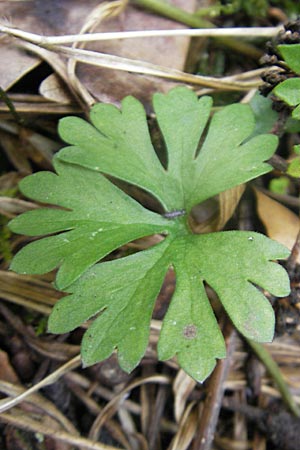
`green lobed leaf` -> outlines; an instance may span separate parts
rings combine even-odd
[[[208,123],[212,100],[208,97],[203,97],[198,100],[195,94],[186,88],[178,87],[165,94],[155,94],[153,100],[154,110],[166,144],[168,156],[168,166],[167,171],[162,167],[153,149],[148,132],[145,113],[140,103],[132,97],[124,98],[121,111],[111,105],[96,105],[91,111],[91,119],[97,130],[81,119],[73,118],[61,119],[59,130],[62,138],[73,146],[61,150],[58,155],[61,160],[111,175],[141,187],[155,196],[167,211],[182,210],[190,211],[193,206],[225,190],[252,179],[271,170],[270,166],[265,161],[273,154],[277,144],[277,138],[273,135],[261,135],[245,142],[253,132],[255,125],[253,112],[248,105],[238,104],[227,106],[213,116],[206,137],[202,136]],[[198,144],[204,137],[204,141],[198,154]]]
[[[298,178],[300,177],[300,159],[299,157],[294,159],[289,163],[287,170],[287,174],[293,177]]]
[[[115,177],[144,188],[158,198],[163,205],[165,201],[164,187],[165,183],[165,171],[160,163],[152,145],[148,128],[145,111],[141,103],[134,98],[129,96],[122,101],[122,107],[121,111],[116,106],[105,104],[97,104],[92,108],[90,117],[93,125],[77,117],[68,117],[61,120],[59,124],[59,133],[64,140],[74,146],[63,149],[59,153],[59,159],[112,175]]]
[[[200,256],[202,261],[206,261],[201,266],[201,276],[216,292],[229,316],[239,331],[246,337],[263,342],[272,341],[274,329],[274,317],[272,307],[265,297],[255,286],[256,285],[264,288],[278,297],[288,295],[290,289],[288,276],[284,268],[272,260],[286,258],[290,253],[284,246],[257,233],[249,232],[230,231],[198,236],[193,236],[190,250],[192,261],[196,261]],[[217,259],[210,255],[218,255]],[[233,253],[235,257],[231,258]]]
[[[249,103],[254,114],[256,124],[252,136],[271,132],[279,117],[279,113],[272,108],[273,103],[271,99],[267,97],[262,96],[259,92],[257,92],[253,97]]]
[[[224,358],[226,354],[225,343],[204,288],[201,267],[204,262],[200,253],[196,261],[190,252],[193,246],[192,236],[173,241],[170,251],[170,258],[176,274],[176,288],[170,305],[164,319],[158,345],[158,351],[159,359],[166,360],[176,355],[180,366],[193,378],[200,382],[207,378],[212,371],[216,363],[216,358]]]
[[[43,172],[26,177],[21,183],[20,187],[24,194],[36,200],[69,209],[50,209],[43,208],[34,210],[21,215],[10,222],[10,229],[17,233],[24,233],[30,236],[37,236],[65,231],[65,232],[36,241],[23,248],[15,257],[11,265],[11,269],[19,273],[32,273],[36,274],[45,273],[59,266],[56,284],[59,289],[64,289],[81,275],[88,268],[105,256],[120,246],[140,237],[166,231],[172,228],[172,223],[159,215],[148,211],[100,174],[77,166],[67,165],[55,159],[54,163],[57,173]]]
[[[272,92],[279,98],[284,101],[289,105],[291,106],[295,106],[299,104],[300,102],[300,78],[290,78],[280,83],[274,88]]]
[[[300,105],[299,105],[293,110],[292,114],[292,118],[297,119],[295,120],[300,120]]]
[[[162,257],[168,244],[164,242],[151,249],[124,258],[98,264],[91,269],[76,282],[67,289],[72,295],[65,297],[55,305],[48,323],[49,331],[56,333],[62,333],[72,330],[97,313],[101,312],[85,334],[82,344],[82,357],[85,365],[90,365],[109,356],[118,347],[118,355],[121,367],[126,371],[130,371],[138,364],[146,349],[148,341],[150,322],[155,301],[167,270],[167,264]]]
[[[217,358],[222,358],[226,356],[225,344],[203,286],[204,280],[215,290],[227,312],[240,332],[247,337],[262,342],[268,342],[273,338],[274,324],[274,316],[272,308],[266,298],[253,284],[263,286],[275,295],[280,296],[288,295],[289,289],[289,280],[285,271],[279,264],[269,261],[278,258],[285,258],[289,253],[286,248],[262,235],[255,233],[237,231],[195,236],[189,235],[174,238],[168,237],[160,244],[143,252],[113,261],[99,264],[90,269],[85,275],[67,289],[73,294],[60,300],[54,308],[49,321],[49,331],[56,333],[68,332],[93,316],[100,313],[84,336],[82,344],[82,354],[84,365],[90,365],[106,358],[117,348],[121,367],[129,372],[136,366],[144,354],[147,345],[150,321],[155,300],[168,268],[173,266],[176,274],[176,289],[170,306],[164,320],[158,346],[159,359],[164,360],[176,355],[182,368],[198,381],[203,381],[213,369]],[[235,259],[231,258],[234,251]]]
[[[287,194],[288,192],[288,188],[290,184],[290,180],[285,176],[281,176],[277,178],[273,178],[270,182],[268,187],[270,191],[275,193],[282,194]]]
[[[203,381],[213,369],[217,358],[225,358],[225,344],[205,291],[204,282],[215,290],[228,314],[239,331],[249,338],[264,342],[273,339],[274,316],[271,306],[261,291],[261,286],[278,297],[289,293],[288,275],[274,260],[287,257],[288,251],[281,245],[257,233],[232,231],[193,236],[188,224],[188,212],[195,205],[218,193],[269,171],[271,167],[265,162],[275,150],[277,139],[270,135],[253,135],[255,124],[253,113],[247,105],[231,105],[214,114],[210,122],[211,99],[205,96],[199,100],[191,90],[179,87],[164,95],[154,95],[154,110],[165,141],[168,158],[167,170],[162,166],[152,146],[143,106],[131,96],[123,100],[121,111],[111,105],[96,105],[91,114],[93,126],[78,118],[65,118],[60,125],[61,136],[73,146],[61,150],[54,160],[55,173],[44,172],[29,176],[20,183],[23,193],[29,197],[52,206],[28,212],[14,219],[10,225],[12,231],[42,238],[27,245],[14,258],[11,268],[20,273],[43,273],[59,267],[55,285],[69,294],[56,304],[49,320],[49,331],[56,333],[68,332],[89,319],[95,318],[82,341],[82,356],[85,366],[104,359],[117,349],[121,367],[128,371],[132,370],[144,355],[148,339],[150,322],[155,301],[167,270],[173,268],[176,275],[176,288],[171,304],[164,320],[158,346],[159,357],[163,360],[176,356],[182,368],[198,381]],[[138,186],[153,194],[161,203],[167,213],[165,217],[146,209],[109,181],[102,173],[110,175]],[[115,249],[135,239],[156,233],[163,234],[163,242],[149,249],[114,261],[98,262]]]
[[[278,48],[281,54],[288,65],[295,73],[300,74],[300,44],[282,44],[284,45],[279,45]]]
[[[274,88],[272,92],[279,98],[291,106],[296,106],[292,113],[292,117],[295,119],[300,120],[300,78],[290,78],[280,83]],[[300,74],[300,44],[291,44],[287,45],[279,45],[278,48],[283,57],[287,64],[296,74]]]

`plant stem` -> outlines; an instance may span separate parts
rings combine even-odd
[[[215,25],[209,21],[198,17],[164,1],[160,0],[131,0],[132,3],[137,6],[148,9],[153,12],[186,25],[193,28],[215,28]],[[213,38],[217,41],[238,52],[245,54],[254,59],[258,59],[262,56],[262,52],[253,46],[249,44],[229,38],[221,37],[223,38]]]
[[[284,379],[280,370],[277,364],[272,357],[266,348],[262,345],[249,339],[245,339],[257,356],[265,366],[269,374],[275,382],[281,394],[283,400],[290,410],[296,417],[300,417],[300,411],[298,406],[295,402]]]
[[[13,103],[7,94],[2,88],[0,85],[0,100],[1,100],[5,103],[9,110],[11,114],[15,120],[18,125],[24,125],[24,121],[20,116],[18,112],[17,112]]]

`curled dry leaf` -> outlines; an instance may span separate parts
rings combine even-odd
[[[268,236],[284,245],[291,250],[295,243],[300,227],[300,221],[296,214],[275,200],[269,197],[255,188],[255,193],[257,201],[257,211],[259,216],[265,227]]]
[[[228,221],[233,215],[245,190],[245,185],[242,184],[222,192],[216,197],[196,206],[193,210],[191,215],[190,224],[195,234],[196,233],[205,233],[218,231],[222,230]]]
[[[72,98],[64,85],[60,79],[56,74],[51,74],[40,84],[39,91],[41,95],[49,100],[62,104],[68,104],[72,103]]]
[[[186,402],[189,396],[195,387],[196,385],[196,381],[188,375],[181,369],[180,369],[174,381],[173,385],[173,389],[175,397],[175,418],[177,423],[179,423],[183,415],[186,406]]]

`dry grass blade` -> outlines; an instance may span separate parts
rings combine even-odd
[[[83,404],[89,411],[93,416],[100,414],[103,409],[104,408],[98,405],[100,404],[91,397],[92,394],[98,394],[104,390],[112,398],[114,394],[107,389],[100,386],[97,390],[95,386],[91,389],[91,385],[87,379],[76,373],[68,373],[65,377],[67,380],[67,386],[77,398],[79,402]],[[116,420],[108,419],[105,424],[106,429],[109,431],[110,435],[124,447],[127,449],[132,450],[128,441],[130,441],[130,437],[124,428],[123,423],[121,426]],[[84,380],[84,387],[89,387],[87,393],[82,387],[82,380]],[[119,409],[118,413],[124,412],[129,413],[125,409],[126,405],[124,405],[124,409]]]
[[[180,70],[163,67],[144,61],[134,60],[113,55],[82,49],[75,49],[63,46],[52,46],[51,50],[67,57],[76,59],[76,61],[101,67],[146,75],[163,78],[179,82],[193,84],[218,89],[233,91],[247,90],[256,87],[261,83],[258,80],[241,82],[228,80],[227,78],[215,78],[207,76],[194,75],[180,71]]]
[[[51,374],[46,377],[38,383],[27,390],[21,394],[14,398],[9,400],[5,399],[0,400],[0,414],[17,405],[26,399],[32,394],[36,392],[40,389],[52,384],[56,381],[66,373],[80,366],[81,362],[81,358],[79,354],[77,356],[69,361]]]
[[[65,362],[76,355],[80,352],[80,345],[75,345],[57,341],[58,340],[53,340],[53,341],[37,337],[26,336],[25,340],[27,345],[37,353],[51,360],[61,362]]]
[[[266,38],[275,37],[279,32],[283,30],[283,26],[271,27],[256,27],[216,28],[212,28],[161,30],[127,31],[118,32],[92,33],[82,34],[82,32],[74,35],[54,36],[41,36],[37,34],[27,32],[11,27],[0,25],[0,32],[6,33],[29,41],[39,45],[58,45],[77,42],[91,42],[107,40],[145,38],[162,36],[167,37],[187,36],[194,37],[227,37]],[[106,10],[112,12],[114,8],[119,8],[119,4],[123,9],[122,2],[115,1],[112,9],[111,3],[106,6]],[[103,10],[103,5],[100,6]]]
[[[28,400],[28,402],[37,407],[37,408],[53,418],[62,425],[65,430],[75,435],[78,435],[78,431],[74,426],[56,407],[53,403],[45,398],[39,394],[32,394]],[[0,380],[0,391],[11,397],[16,397],[26,392],[26,389],[20,386],[13,384]]]
[[[191,402],[187,407],[183,413],[180,421],[178,430],[168,450],[184,450],[188,449],[191,442],[194,437],[196,430],[198,426],[198,412],[195,402]]]
[[[171,384],[169,377],[161,375],[152,376],[137,380],[129,385],[123,390],[114,397],[105,407],[101,413],[97,417],[92,426],[90,430],[89,437],[92,439],[97,440],[100,430],[105,421],[113,415],[117,409],[119,405],[124,399],[127,393],[135,388],[147,383]]]
[[[48,102],[44,100],[43,103],[39,101],[26,102],[18,101],[15,102],[15,108],[18,113],[25,114],[33,114],[50,115],[48,114],[56,115],[77,114],[83,111],[78,107],[74,105],[59,104],[52,102]],[[0,114],[1,112],[6,120],[8,112],[10,114],[9,108],[4,103],[0,103]]]
[[[221,78],[215,78],[206,76],[194,75],[186,73],[176,69],[171,69],[146,62],[98,52],[55,45],[46,44],[43,36],[34,35],[8,27],[0,26],[0,31],[18,37],[24,41],[52,51],[84,63],[96,66],[157,77],[159,77],[179,82],[212,88],[226,90],[232,90],[237,91],[250,89],[259,85],[260,81],[257,79],[245,81],[232,81],[229,77]],[[62,75],[65,77],[65,73]]]
[[[67,374],[64,377],[74,385],[81,388],[90,391],[93,387],[93,392],[101,398],[106,399],[104,400],[110,401],[115,398],[115,393],[103,386],[99,384],[95,385],[87,378],[75,372],[71,372]],[[141,415],[141,406],[131,400],[126,399],[122,404],[121,408],[125,408],[132,413],[136,415]],[[98,406],[97,408],[97,414],[101,411]]]
[[[127,0],[116,1],[108,3],[102,3],[94,8],[87,18],[85,22],[78,35],[80,36],[88,32],[92,32],[99,23],[104,20],[118,15],[123,11],[127,4]],[[69,59],[67,66],[67,70],[69,81],[72,86],[73,90],[75,91],[85,104],[91,106],[95,101],[95,100],[76,75],[75,72],[77,61],[74,59]],[[82,43],[79,45],[80,40],[74,40],[72,47],[74,49],[78,47],[82,48]]]
[[[281,394],[282,398],[286,405],[290,410],[296,417],[300,417],[300,410],[293,397],[286,383],[279,367],[274,360],[266,348],[261,344],[259,344],[251,340],[247,339],[247,342],[255,353],[257,357],[261,360],[272,378]]]
[[[39,433],[43,435],[48,436],[57,441],[71,444],[75,447],[82,449],[91,450],[121,450],[118,448],[103,444],[81,437],[72,435],[72,434],[63,431],[59,431],[52,429],[48,426],[43,425],[39,420],[35,419],[25,416],[23,410],[18,414],[14,410],[14,414],[4,413],[0,415],[0,422],[12,425],[12,426],[36,433]]]
[[[245,442],[246,441],[241,441],[241,442],[227,438],[224,438],[216,437],[215,441],[219,448],[223,450],[252,450],[253,448],[253,442],[249,441]]]
[[[62,81],[67,90],[70,92],[71,97],[81,103],[81,99],[73,88],[69,82],[69,78],[67,68],[67,64],[63,58],[58,54],[54,52],[33,43],[22,40],[19,44],[26,50],[31,52],[35,54],[45,61],[51,66],[55,73]],[[65,110],[66,113],[73,112],[82,112],[77,106],[63,105],[58,105],[54,104],[54,110],[50,106],[49,110],[54,112],[63,114]],[[86,104],[84,104],[82,108],[86,108]],[[89,111],[86,109],[87,116]]]
[[[195,217],[191,217],[190,222],[193,232],[198,234],[205,233],[214,232],[222,230],[225,225],[228,221],[233,215],[236,209],[245,190],[245,185],[240,185],[231,189],[230,189],[223,192],[218,195],[218,212],[210,216],[204,221],[197,222],[197,214]]]
[[[0,294],[2,299],[22,306],[26,308],[30,308],[38,312],[49,315],[51,311],[51,308],[61,296],[48,282],[42,280],[35,276],[21,275],[3,270],[0,270]]]
[[[173,390],[175,397],[175,402],[174,409],[176,422],[179,423],[182,417],[183,413],[185,409],[186,402],[190,394],[193,390],[197,384],[195,380],[194,380],[181,369],[180,369],[177,374],[173,384]]]

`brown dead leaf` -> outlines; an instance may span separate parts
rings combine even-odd
[[[165,92],[172,87],[175,83],[140,75],[98,68],[80,64],[78,68],[78,77],[98,101],[119,103],[125,95],[133,95],[144,102],[148,104],[154,92],[161,91]],[[189,45],[189,37],[158,37],[154,38],[129,39],[116,41],[106,41],[87,45],[87,49],[129,58],[145,61],[171,68],[183,70]],[[124,12],[118,17],[102,23],[93,31],[97,32],[163,29],[177,29],[185,27],[167,19],[149,14],[141,10],[128,6]],[[172,4],[190,12],[195,9],[195,0],[173,0]]]
[[[272,239],[276,240],[284,245],[291,250],[295,244],[300,227],[300,221],[296,214],[275,200],[272,199],[255,188],[255,193],[257,201],[257,211],[260,218],[267,231],[267,235]]]
[[[62,104],[68,104],[72,103],[72,98],[67,90],[65,86],[60,79],[56,74],[52,74],[46,78],[41,84],[39,88],[39,91],[42,96],[51,101],[56,102]]]
[[[243,184],[220,193],[217,197],[212,198],[193,208],[190,220],[190,224],[194,232],[198,234],[205,233],[214,232],[222,230],[228,221],[233,215],[245,190],[245,185]]]
[[[40,64],[41,60],[37,57],[33,55],[29,55],[19,48],[11,44],[8,44],[6,40],[2,40],[0,43],[0,56],[1,60],[0,81],[0,85],[3,90],[6,91],[12,87],[16,83],[25,75],[35,68]],[[2,8],[4,9],[4,5],[0,5],[0,15],[2,16],[3,13]],[[11,3],[10,1],[5,3]]]
[[[49,315],[51,311],[51,308],[61,296],[59,292],[55,290],[49,282],[44,281],[37,276],[20,275],[6,270],[0,270],[0,295],[3,300],[26,307],[45,314],[45,315]]]
[[[9,24],[26,31],[48,35],[55,34],[76,33],[81,26],[89,10],[96,6],[98,0],[89,0],[88,4],[79,0],[63,0],[59,2],[35,1],[20,1],[16,2],[7,0],[0,2],[0,18],[8,18]],[[10,40],[6,38],[0,41],[0,56],[1,60],[0,83],[2,89],[7,90],[10,88],[25,75],[40,64],[41,58],[38,56],[27,52],[21,48],[17,40]]]
[[[245,184],[236,186],[233,188],[220,193],[219,196],[219,214],[217,226],[217,230],[221,230],[233,215],[245,190]]]
[[[0,16],[9,17],[11,24],[23,30],[39,34],[50,35],[77,34],[83,27],[86,19],[95,8],[105,1],[91,0],[85,3],[80,0],[63,0],[59,2],[16,2],[6,1],[0,3]],[[164,91],[169,90],[173,83],[139,75],[104,69],[79,64],[77,74],[80,81],[96,100],[118,103],[125,95],[132,94],[147,104],[154,91]],[[87,48],[102,52],[145,61],[178,69],[183,69],[190,39],[186,37],[160,37],[129,40],[109,41],[90,44]],[[129,6],[116,18],[101,23],[96,31],[117,31],[185,28],[182,25],[158,16],[150,14],[140,9]],[[193,11],[197,0],[173,0],[173,4],[189,12]],[[11,80],[4,85],[9,87],[20,78],[10,73],[9,64],[2,66],[2,77]],[[0,47],[0,58],[5,52],[6,58],[14,60],[15,56],[10,53],[10,47],[4,39]],[[24,73],[31,70],[33,58],[29,57],[27,67],[25,51],[23,53],[25,64],[22,59]],[[34,58],[35,63],[39,60]]]
[[[19,383],[19,379],[16,373],[9,360],[7,353],[1,350],[0,351],[0,379],[3,381],[8,381],[11,383]]]

